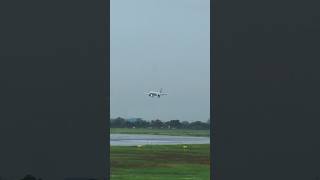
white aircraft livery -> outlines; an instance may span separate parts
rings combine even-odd
[[[159,99],[162,95],[168,95],[168,93],[162,93],[162,88],[158,91],[150,91],[146,93],[148,96],[152,97],[156,97],[156,95]]]

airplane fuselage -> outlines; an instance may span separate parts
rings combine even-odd
[[[162,89],[159,91],[150,91],[146,93],[148,96],[153,97],[158,97],[159,98],[163,95],[168,95],[168,93],[162,93]]]
[[[148,94],[150,97],[160,97],[161,96],[159,92],[150,91]]]

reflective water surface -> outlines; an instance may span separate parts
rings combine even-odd
[[[154,135],[134,134],[110,134],[110,142],[111,146],[127,146],[148,145],[163,145],[184,144],[209,144],[210,142],[210,138],[208,137],[202,137],[182,136],[176,136],[158,135]]]

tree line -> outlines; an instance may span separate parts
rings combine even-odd
[[[210,119],[206,122],[197,121],[193,122],[184,121],[176,120],[172,120],[164,122],[158,119],[149,121],[138,118],[136,120],[132,121],[119,117],[118,118],[110,119],[110,127],[113,128],[145,128],[166,129],[189,129],[202,130],[206,130],[210,129]]]

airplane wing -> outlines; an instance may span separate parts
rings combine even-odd
[[[160,95],[168,95],[168,93],[160,93]]]

